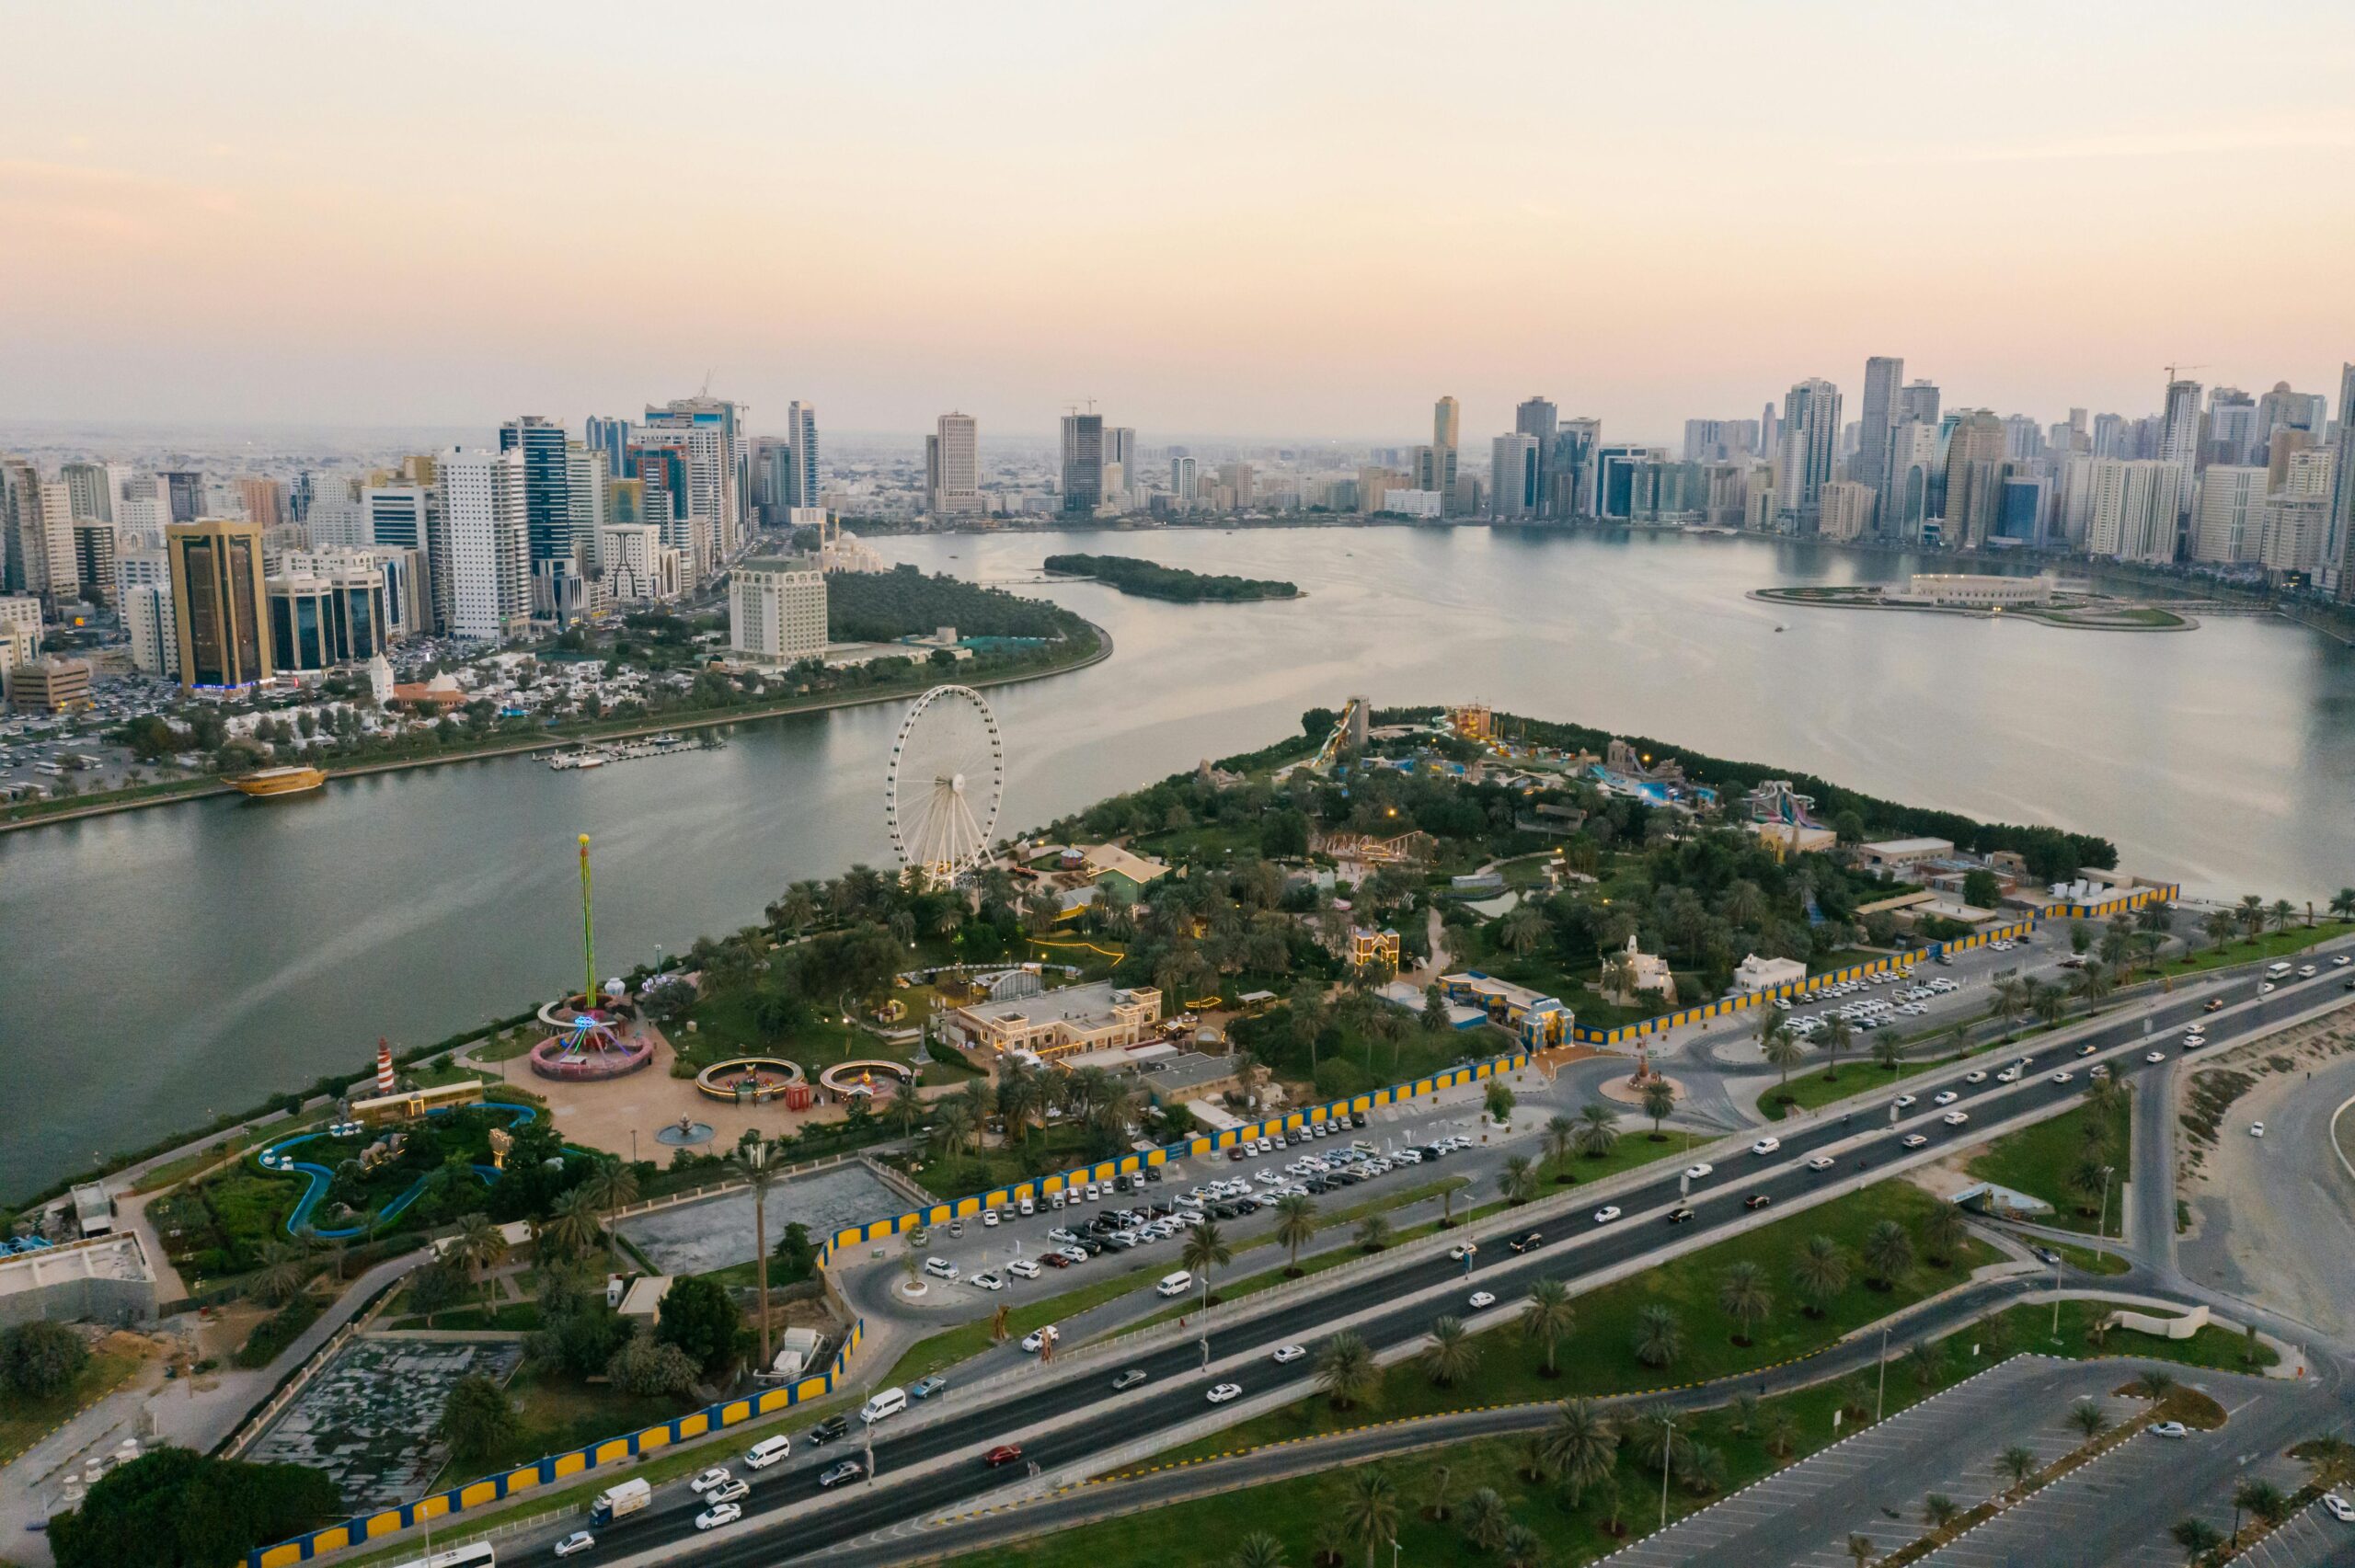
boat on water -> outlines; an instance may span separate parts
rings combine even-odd
[[[264,769],[231,779],[231,786],[247,796],[262,798],[305,793],[320,788],[327,777],[321,769],[305,765],[286,765]]]

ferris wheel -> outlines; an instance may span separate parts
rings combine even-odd
[[[988,851],[1002,798],[1005,767],[1003,741],[994,715],[978,692],[962,685],[941,685],[924,693],[911,708],[893,743],[885,785],[886,814],[893,846],[902,864],[920,871],[930,884],[945,887],[979,864]]]

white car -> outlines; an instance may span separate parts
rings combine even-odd
[[[730,1502],[717,1505],[698,1514],[695,1520],[695,1527],[699,1531],[714,1529],[737,1521],[742,1517],[743,1509],[740,1504]]]
[[[1967,1113],[1960,1110],[1953,1110],[1947,1113],[1942,1118],[1944,1125],[1950,1127],[1959,1127],[1965,1125],[1969,1119]]]
[[[2059,1070],[2050,1074],[2050,1082],[2058,1084],[2064,1084],[2073,1082],[2073,1075],[2068,1070]]]
[[[1289,1364],[1303,1358],[1308,1354],[1304,1346],[1294,1344],[1281,1346],[1274,1351],[1271,1358],[1276,1364],[1282,1365]]]
[[[2355,1522],[2355,1505],[2350,1505],[2347,1499],[2336,1493],[2326,1493],[2321,1499],[2323,1506],[2339,1522]]]
[[[1685,1178],[1697,1181],[1705,1178],[1713,1173],[1713,1167],[1709,1162],[1696,1162],[1684,1172]]]
[[[2351,960],[2349,956],[2343,954],[2333,957],[2332,961],[2333,967],[2346,967],[2355,960]]]
[[[2159,1064],[2165,1062],[2166,1059],[2163,1051],[2153,1050],[2145,1053],[2144,1061],[2149,1064]]]
[[[1217,1384],[1207,1391],[1207,1402],[1212,1404],[1222,1404],[1238,1398],[1243,1391],[1240,1385],[1230,1382]]]
[[[996,1228],[1001,1222],[998,1212],[994,1209],[983,1210],[982,1217],[982,1222],[984,1228]]]
[[[1050,1230],[1047,1233],[1047,1240],[1063,1244],[1076,1244],[1080,1239],[1078,1235],[1068,1228],[1060,1226]]]
[[[2299,978],[2303,979],[2315,978],[2317,973],[2316,966],[2310,964],[2300,967],[2297,972]]]
[[[1497,1299],[1492,1293],[1484,1290],[1474,1292],[1468,1299],[1469,1307],[1475,1310],[1481,1310],[1495,1306]]]
[[[2175,1421],[2166,1421],[2153,1425],[2147,1429],[2153,1436],[2172,1439],[2183,1439],[2188,1437],[2188,1429],[2184,1424]]]
[[[1940,1093],[1934,1096],[1934,1104],[1942,1106],[1951,1104],[1959,1097],[1958,1092],[1948,1090]]]
[[[1809,1171],[1821,1172],[1832,1169],[1837,1162],[1831,1155],[1819,1155],[1808,1161],[1806,1164]]]
[[[1770,1136],[1762,1139],[1752,1144],[1751,1151],[1754,1156],[1763,1156],[1770,1155],[1779,1150],[1781,1145],[1778,1138]]]
[[[2277,989],[2271,981],[2260,982],[2257,992],[2260,996],[2270,994]]]
[[[1973,1084],[1984,1083],[1988,1079],[1989,1075],[1986,1070],[1979,1069],[1970,1071],[1965,1075],[1965,1082]]]
[[[992,1271],[983,1271],[971,1276],[967,1282],[974,1288],[993,1292],[1003,1290],[1005,1287],[1005,1281],[1002,1276]]]
[[[2007,1083],[2019,1082],[2021,1075],[2021,1070],[2016,1066],[2000,1070],[1995,1076],[1998,1082]]]
[[[560,1559],[591,1550],[596,1545],[595,1537],[586,1530],[576,1530],[555,1544],[554,1554]]]
[[[1477,1251],[1476,1242],[1466,1241],[1449,1250],[1448,1255],[1451,1260],[1460,1262],[1475,1256]]]
[[[1898,1108],[1902,1109],[1910,1108],[1918,1102],[1918,1097],[1911,1093],[1899,1094],[1893,1103]]]
[[[960,1276],[960,1271],[956,1265],[943,1258],[936,1256],[925,1259],[924,1272],[936,1277],[953,1282]]]
[[[1906,1136],[1901,1141],[1903,1147],[1908,1150],[1918,1149],[1926,1145],[1929,1140],[1925,1135],[1916,1133]]]
[[[1059,1331],[1053,1324],[1046,1325],[1026,1336],[1021,1342],[1022,1348],[1026,1353],[1038,1354],[1048,1345],[1059,1339]]]
[[[2247,1130],[2250,1136],[2261,1139],[2265,1136],[2265,1124],[2261,1120],[2251,1123]]]
[[[714,1467],[695,1477],[690,1482],[692,1491],[699,1495],[726,1485],[733,1479],[730,1471],[725,1467]]]
[[[1014,1261],[1007,1265],[1007,1273],[1025,1279],[1038,1279],[1042,1272],[1040,1265],[1034,1260],[1024,1258]]]
[[[1598,1224],[1609,1223],[1621,1217],[1622,1209],[1616,1206],[1605,1206],[1594,1211],[1592,1218],[1594,1222]]]

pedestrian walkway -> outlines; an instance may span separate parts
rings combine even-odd
[[[2061,1420],[2078,1397],[2095,1397],[2117,1380],[2117,1369],[2020,1356],[1864,1430],[1612,1556],[1614,1568],[1696,1568],[1775,1562],[1840,1568],[1852,1562],[1845,1547],[1851,1534],[1868,1535],[1884,1553],[1920,1537],[1922,1500],[1941,1492],[1966,1508],[1984,1500],[2004,1483],[1993,1464],[1998,1452],[2016,1444],[2030,1448],[2047,1464],[2078,1441]],[[2127,1402],[2108,1400],[2114,1419],[2123,1413]]]

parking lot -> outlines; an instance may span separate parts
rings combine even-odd
[[[2355,1559],[2355,1525],[2337,1520],[2319,1501],[2284,1523],[2234,1562],[2254,1568],[2323,1568],[2324,1564],[2347,1562]],[[2229,1528],[2229,1523],[2217,1525],[2220,1529]]]
[[[2062,1419],[2079,1397],[2099,1397],[2115,1418],[2132,1406],[2102,1391],[2121,1380],[2115,1369],[2024,1356],[2012,1358],[1620,1551],[1609,1561],[1633,1568],[1695,1568],[1699,1565],[1804,1564],[1810,1568],[1853,1568],[1846,1548],[1851,1534],[1867,1535],[1883,1553],[1919,1538],[1922,1500],[1941,1492],[1967,1508],[1983,1500],[2005,1483],[1994,1464],[1999,1452],[2016,1444],[2028,1448],[2048,1463],[2079,1441]]]

